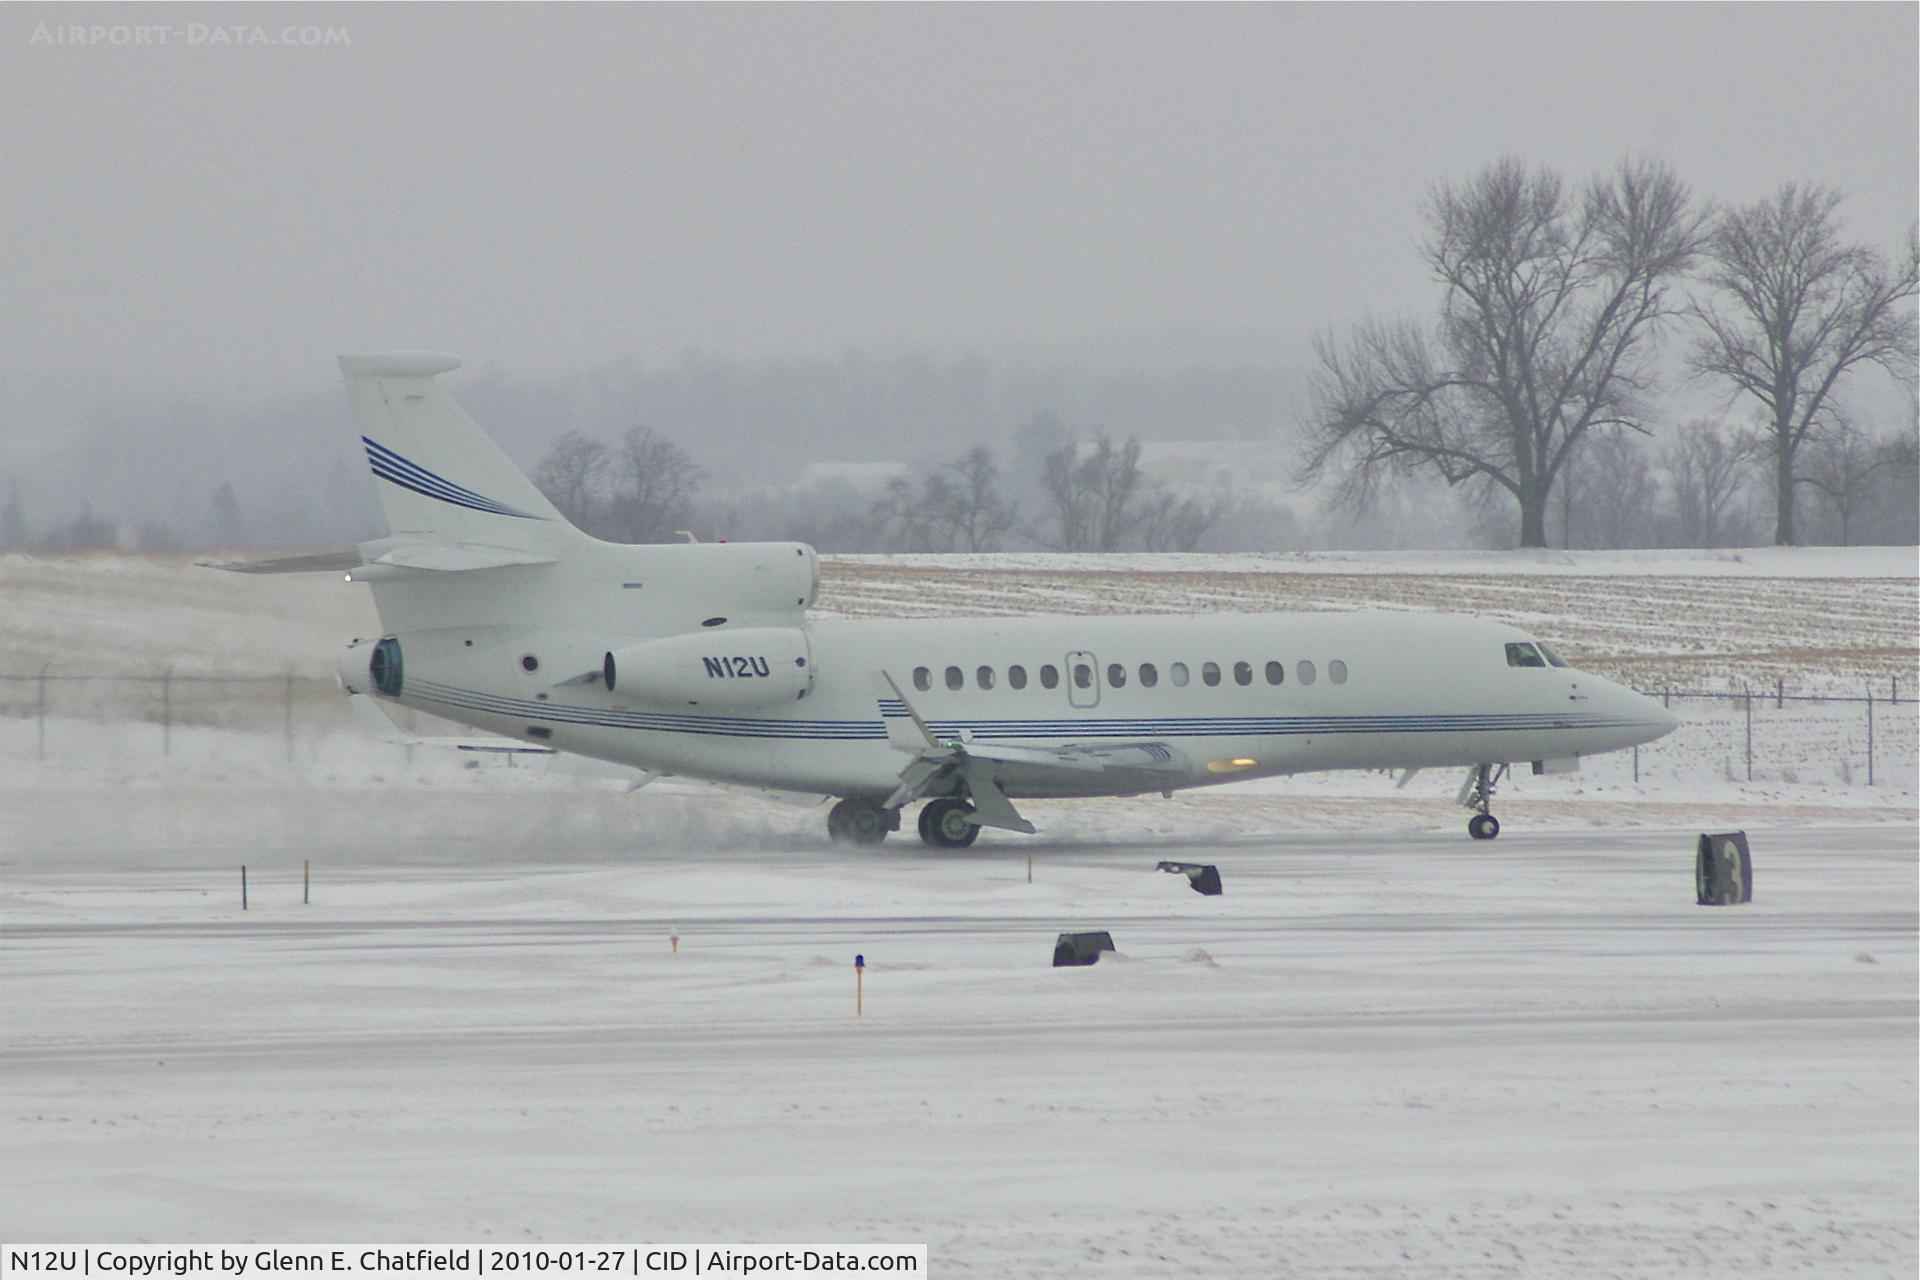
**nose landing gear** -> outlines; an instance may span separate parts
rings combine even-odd
[[[1489,840],[1498,836],[1500,828],[1499,821],[1489,811],[1497,783],[1507,774],[1508,767],[1505,763],[1498,766],[1483,764],[1469,770],[1458,797],[1458,803],[1478,811],[1468,822],[1468,834],[1476,840]]]

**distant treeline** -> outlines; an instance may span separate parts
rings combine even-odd
[[[906,355],[755,364],[695,355],[652,369],[628,360],[562,377],[517,380],[486,368],[456,378],[456,394],[582,526],[613,540],[800,538],[832,551],[1040,549],[1255,550],[1429,546],[1628,547],[1920,542],[1919,229],[1893,254],[1846,237],[1838,191],[1792,183],[1745,207],[1712,204],[1659,161],[1631,160],[1583,181],[1507,159],[1428,191],[1414,243],[1437,289],[1417,310],[1322,336],[1312,352],[1276,353],[1274,363],[1142,372]],[[105,402],[87,386],[44,397],[27,428],[67,443],[61,455],[0,472],[0,547],[326,547],[376,535],[381,523],[341,394],[315,393],[236,411]],[[1724,406],[1706,415],[1673,408],[1705,390]]]

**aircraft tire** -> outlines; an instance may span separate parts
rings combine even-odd
[[[1468,829],[1470,836],[1477,840],[1492,840],[1499,834],[1500,824],[1492,814],[1477,814],[1469,820]]]
[[[835,843],[869,846],[877,845],[884,841],[889,829],[888,815],[879,804],[870,800],[851,798],[839,801],[828,813],[828,833]]]
[[[979,825],[965,820],[972,811],[964,802],[953,798],[941,798],[928,803],[919,814],[919,830],[922,840],[928,845],[941,848],[963,848],[973,844],[979,833]]]

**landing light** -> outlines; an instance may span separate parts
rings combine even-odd
[[[1218,759],[1208,762],[1207,769],[1210,773],[1221,774],[1243,771],[1257,766],[1258,761],[1252,758],[1242,757],[1237,757],[1230,759]]]

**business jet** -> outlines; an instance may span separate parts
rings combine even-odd
[[[1500,622],[1425,613],[1287,613],[1246,615],[849,620],[808,616],[820,590],[817,554],[801,543],[611,545],[577,530],[475,424],[438,380],[461,363],[445,354],[396,352],[340,356],[367,461],[392,534],[344,554],[223,566],[253,572],[338,571],[370,588],[384,634],[349,646],[336,665],[347,694],[417,709],[529,745],[712,782],[838,798],[826,820],[834,841],[871,846],[900,828],[904,808],[919,801],[918,835],[940,849],[970,846],[982,827],[1034,833],[1014,802],[1040,798],[1130,796],[1319,770],[1395,770],[1465,767],[1459,797],[1476,840],[1499,834],[1491,806],[1497,784],[1520,763],[1540,774],[1572,770],[1584,756],[1643,745],[1678,724],[1657,702],[1565,663],[1546,643]]]

